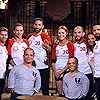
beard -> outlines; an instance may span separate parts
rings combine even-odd
[[[100,34],[98,33],[96,33],[95,36],[97,41],[99,41],[100,39]]]
[[[40,28],[34,28],[34,32],[39,33],[42,29],[43,28],[38,29]]]
[[[75,40],[79,42],[83,39],[83,37],[77,38],[76,36]]]

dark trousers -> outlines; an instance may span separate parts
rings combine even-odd
[[[49,95],[49,69],[47,68],[45,69],[39,69],[39,70],[41,77],[41,86],[42,94],[45,95]]]
[[[7,74],[7,77],[8,79],[11,69],[8,69],[7,72],[6,76]]]
[[[20,94],[18,94],[14,92],[12,93],[11,94],[10,100],[18,100],[17,97],[19,96],[23,96]]]
[[[89,90],[86,97],[86,100],[94,100],[94,98],[90,96],[94,95],[92,94],[95,93],[95,88],[94,83],[93,74],[92,73],[90,74],[86,74],[86,75],[88,78],[90,83],[89,86]]]
[[[96,92],[97,100],[100,100],[100,78],[95,78],[95,84]]]
[[[5,79],[0,79],[0,100],[1,100],[1,96],[2,96],[5,85]]]

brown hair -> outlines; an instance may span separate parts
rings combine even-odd
[[[62,25],[58,27],[57,31],[57,33],[59,29],[63,29],[67,32],[65,33],[68,33],[68,30],[66,26]]]
[[[28,47],[28,49],[27,47],[24,51],[24,55],[26,51],[29,50],[33,51],[33,55],[34,54],[34,50],[33,49]]]
[[[9,30],[5,27],[0,27],[0,32],[3,31],[9,32],[7,31]]]
[[[42,18],[35,18],[33,22],[34,23],[36,23],[34,22],[38,20],[43,22],[41,23],[44,24],[44,22]]]
[[[14,27],[13,28],[14,31],[17,26],[22,26],[22,27],[24,26],[20,23],[16,23]]]

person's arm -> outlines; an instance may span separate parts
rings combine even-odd
[[[15,84],[16,74],[15,76],[16,71],[16,67],[14,67],[10,72],[8,79],[8,88],[12,91],[10,92],[14,92],[15,88],[14,90],[15,86]]]
[[[39,92],[41,85],[41,77],[39,71],[37,71],[36,78],[34,86],[34,94]]]
[[[59,72],[61,76],[66,70],[67,72],[68,67],[67,65]]]
[[[11,50],[12,46],[14,42],[14,41],[13,37],[12,39],[10,39],[9,38],[7,47],[8,55],[8,63],[12,65],[13,66],[15,66],[16,65],[14,61],[13,60],[12,56],[10,55],[12,55]]]
[[[66,97],[67,97],[68,93],[68,87],[66,81],[66,76],[64,76],[63,81],[63,90]]]
[[[14,61],[13,60],[12,58],[10,61],[10,64],[14,67],[16,65]]]
[[[58,73],[55,65],[57,59],[56,54],[56,46],[58,45],[54,44],[52,48],[52,51],[51,56],[52,54],[51,59],[52,65],[52,69],[56,78],[58,78],[60,75],[59,71]]]
[[[89,89],[89,80],[86,75],[83,75],[82,84],[83,84],[82,93],[82,94],[84,98],[87,94]]]
[[[44,49],[45,49],[49,52],[51,52],[51,47],[47,39],[45,39],[42,45]]]
[[[55,64],[56,63],[52,63],[52,69],[54,73],[54,75],[57,79],[58,78],[60,77],[60,73],[58,72],[57,72]]]
[[[44,48],[49,52],[51,51],[51,40],[50,36],[42,32],[41,34],[40,34],[43,41],[43,45],[42,43],[43,47]]]

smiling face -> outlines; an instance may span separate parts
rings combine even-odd
[[[58,31],[58,35],[57,33],[59,41],[61,41],[65,40],[68,33],[65,33],[67,32],[63,29],[59,29]]]
[[[42,32],[42,30],[44,27],[43,22],[40,20],[36,20],[33,25],[34,32],[38,33],[41,32]]]
[[[5,43],[7,41],[8,37],[8,32],[6,31],[1,31],[0,34],[0,41],[1,43]]]
[[[27,64],[32,64],[34,57],[34,51],[31,49],[29,48],[24,51],[23,59],[24,57],[24,62]]]
[[[70,72],[72,72],[77,71],[78,67],[78,60],[76,58],[72,57],[73,58],[69,58],[68,61],[68,65]]]
[[[14,30],[13,29],[14,37],[18,38],[22,38],[24,31],[23,26],[16,26]]]
[[[62,25],[58,27],[60,28],[57,29],[57,36],[58,40],[62,42],[63,41],[67,39],[68,32],[68,28],[67,30],[66,26]]]
[[[80,41],[83,37],[84,33],[82,27],[78,26],[74,28],[74,37],[76,41]]]
[[[89,34],[87,37],[87,41],[90,46],[93,46],[95,43],[96,39],[94,35],[93,34]]]

